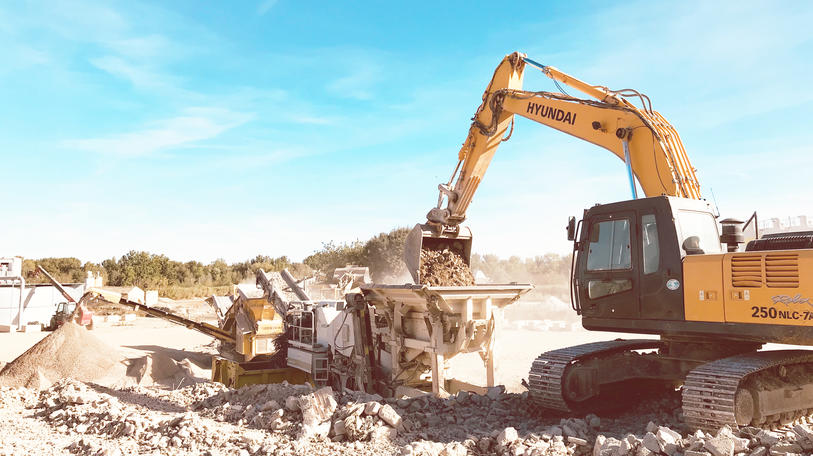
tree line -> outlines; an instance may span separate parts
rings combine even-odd
[[[405,227],[378,234],[367,240],[344,243],[327,242],[300,263],[291,261],[287,256],[275,257],[260,255],[248,260],[230,264],[221,259],[206,264],[196,261],[183,262],[172,260],[164,255],[132,250],[119,258],[110,258],[99,263],[83,262],[76,258],[47,258],[23,261],[23,273],[28,283],[47,283],[46,278],[36,270],[36,264],[40,264],[60,282],[69,283],[83,282],[88,272],[101,274],[107,286],[137,286],[143,289],[158,289],[160,293],[169,297],[187,297],[211,294],[216,286],[219,292],[234,284],[252,280],[257,270],[278,271],[287,268],[299,279],[319,274],[321,279],[331,281],[335,269],[348,265],[369,266],[373,281],[381,283],[404,283],[411,280],[402,261],[405,240],[409,230]],[[504,260],[493,254],[473,254],[471,264],[480,281],[494,283],[525,282],[544,286],[566,284],[570,266],[570,255],[548,254],[531,258],[510,257]],[[178,289],[196,289],[183,295]]]
[[[277,271],[287,268],[298,276],[305,276],[314,272],[304,264],[290,261],[286,256],[276,257],[260,255],[246,261],[230,264],[221,259],[205,264],[198,261],[179,262],[162,255],[139,251],[131,251],[121,257],[108,259],[98,263],[88,262],[82,263],[78,258],[46,258],[35,260],[23,260],[23,274],[28,283],[45,283],[49,280],[36,270],[36,264],[40,264],[58,281],[66,283],[82,283],[88,272],[101,274],[106,285],[115,286],[137,286],[143,289],[157,289],[173,286],[182,287],[203,286],[210,287],[227,286],[253,278],[256,270]]]

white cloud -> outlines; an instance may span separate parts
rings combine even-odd
[[[75,139],[64,141],[63,145],[69,148],[116,156],[130,157],[151,155],[166,150],[193,145],[198,142],[214,138],[228,130],[238,126],[250,120],[251,115],[213,108],[188,108],[179,116],[156,122],[146,128],[136,131],[100,138]]]
[[[297,115],[295,114],[290,116],[290,120],[295,123],[303,124],[318,125],[331,125],[335,123],[335,120],[331,118],[319,116],[305,115]]]
[[[258,5],[257,9],[257,13],[262,16],[269,12],[278,2],[278,0],[264,0]]]
[[[0,58],[4,63],[0,69],[0,73],[4,73],[21,70],[25,70],[35,66],[47,65],[51,63],[51,57],[47,52],[25,44],[10,43],[10,45],[0,46]]]
[[[372,87],[377,78],[378,72],[372,67],[359,69],[351,74],[337,79],[327,85],[328,91],[337,96],[343,98],[350,98],[360,100],[369,100],[373,98],[373,94]]]
[[[141,88],[167,88],[171,86],[167,76],[147,69],[142,66],[132,64],[119,57],[107,56],[106,57],[91,59],[90,63],[97,68],[117,77],[127,80],[136,87]]]
[[[111,40],[104,42],[105,46],[119,54],[134,59],[152,59],[163,56],[167,53],[168,49],[177,47],[177,43],[172,42],[163,35],[155,34],[140,36],[134,36]]]
[[[362,63],[360,62],[359,66],[353,69],[351,73],[343,77],[336,79],[327,85],[327,90],[338,97],[345,98],[350,98],[360,100],[370,100],[374,97],[373,89],[375,85],[380,79],[381,71],[377,64],[370,62]]]

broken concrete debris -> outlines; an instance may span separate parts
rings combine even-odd
[[[113,389],[64,378],[40,392],[24,388],[0,388],[0,411],[44,424],[64,440],[60,450],[79,455],[117,455],[161,453],[184,454],[246,454],[250,455],[293,454],[457,455],[626,456],[756,456],[809,454],[813,453],[813,432],[808,421],[774,431],[746,427],[735,431],[726,427],[712,434],[701,431],[689,432],[670,411],[676,404],[655,400],[626,415],[576,418],[562,418],[541,414],[530,405],[526,394],[509,394],[498,388],[487,390],[485,395],[465,393],[442,399],[429,395],[412,398],[390,399],[358,392],[335,393],[328,387],[314,390],[310,385],[271,384],[231,389],[220,384],[204,382],[173,390],[144,385]],[[5,435],[0,455],[20,453],[21,443],[9,443]]]
[[[419,277],[422,284],[433,286],[470,286],[476,284],[470,267],[465,261],[461,255],[448,249],[437,250],[423,249],[420,254],[420,260]]]

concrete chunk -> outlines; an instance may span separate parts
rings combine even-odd
[[[647,432],[642,441],[642,445],[653,453],[657,453],[661,452],[662,448],[661,444],[655,434],[651,432]]]
[[[704,448],[714,456],[733,456],[735,445],[732,436],[722,435],[717,436],[705,441]]]
[[[290,396],[285,399],[285,408],[290,411],[295,411],[299,410],[298,398],[294,396]]]
[[[515,428],[511,427],[506,427],[497,437],[496,442],[499,446],[506,447],[518,439],[518,433]]]
[[[310,394],[298,398],[297,403],[303,415],[302,432],[301,437],[308,437],[313,435],[325,437],[329,433],[331,426],[330,420],[337,406],[331,387],[324,387]]]
[[[378,415],[379,412],[381,408],[381,404],[377,402],[369,402],[365,405],[363,413],[366,415],[374,416]]]
[[[504,392],[506,388],[502,385],[498,385],[500,386],[488,387],[486,396],[493,400],[497,400]]]
[[[399,429],[402,423],[402,419],[400,415],[388,404],[381,407],[378,413],[379,418],[394,428]]]
[[[753,450],[749,455],[750,456],[765,456],[769,453],[768,452],[767,448],[760,446]]]
[[[711,456],[711,454],[705,451],[686,450],[684,453],[684,456]]]

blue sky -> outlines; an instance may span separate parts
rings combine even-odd
[[[755,209],[764,217],[813,213],[811,115],[812,4],[808,2],[585,2],[575,6],[567,2],[301,2],[264,0],[259,2],[6,2],[0,6],[0,144],[5,216],[0,228],[0,255],[71,256],[97,261],[134,249],[162,253],[179,260],[241,260],[259,253],[301,259],[327,241],[351,241],[422,221],[437,197],[437,184],[448,179],[471,118],[495,66],[505,54],[518,50],[591,83],[643,91],[679,131],[708,198],[712,190],[723,215],[745,218]],[[468,213],[476,252],[526,256],[569,251],[563,228],[566,218],[593,204],[629,198],[623,163],[606,151],[521,119],[510,141],[502,145]],[[551,81],[528,67],[524,86],[530,90],[556,90]]]

